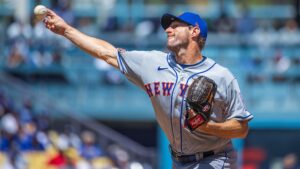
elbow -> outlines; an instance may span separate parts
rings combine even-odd
[[[99,58],[106,62],[108,64],[116,68],[120,67],[119,66],[118,63],[117,58],[112,56],[107,55],[103,55],[99,57],[97,58]]]
[[[98,58],[100,58],[107,62],[107,59],[112,58],[117,58],[117,54],[118,52],[116,48],[110,48],[99,46],[97,46],[99,47],[95,49],[95,52]]]
[[[249,130],[248,123],[247,122],[243,122],[242,125],[242,126],[239,137],[237,138],[242,138],[243,139],[247,137]]]
[[[241,133],[239,138],[242,138],[243,139],[247,137],[248,133],[248,128],[247,130],[243,130]]]
[[[96,51],[94,55],[96,58],[100,59],[109,64],[110,59],[110,55],[108,55],[108,53],[104,51]]]
[[[116,50],[112,50],[102,49],[101,50],[97,50],[95,53],[95,56],[100,59],[101,59],[109,64],[112,64],[110,63],[115,61],[113,60],[117,60],[117,53],[116,55],[117,51]]]
[[[102,51],[96,51],[95,54],[96,57],[106,62],[107,62],[108,56],[106,55],[107,54]]]

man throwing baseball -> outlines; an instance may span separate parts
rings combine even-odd
[[[63,19],[48,9],[46,18],[44,21],[46,27],[55,33],[63,36],[68,39],[80,48],[93,56],[103,60],[121,71],[130,81],[144,90],[150,98],[156,114],[157,121],[165,133],[170,143],[170,152],[172,156],[173,164],[173,169],[224,169],[233,169],[237,168],[236,162],[237,158],[232,146],[231,138],[245,138],[248,132],[248,121],[253,118],[252,114],[247,111],[243,102],[237,80],[228,69],[218,64],[213,60],[201,54],[205,44],[207,36],[207,26],[205,21],[198,15],[194,13],[186,12],[179,16],[175,16],[170,14],[164,14],[161,19],[161,24],[167,35],[167,46],[170,52],[166,53],[159,51],[131,51],[119,50],[108,42],[85,35],[66,23]]]

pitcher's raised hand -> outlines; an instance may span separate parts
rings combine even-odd
[[[64,20],[53,11],[49,9],[47,9],[47,13],[45,18],[43,22],[44,22],[46,28],[47,28],[53,32],[60,35],[64,35],[65,31],[69,26]]]

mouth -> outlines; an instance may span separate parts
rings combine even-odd
[[[174,36],[168,36],[167,39],[170,40],[174,39]]]

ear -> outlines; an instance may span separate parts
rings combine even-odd
[[[192,28],[192,38],[194,38],[197,37],[195,38],[199,37],[200,33],[200,28],[197,26],[196,26]]]

